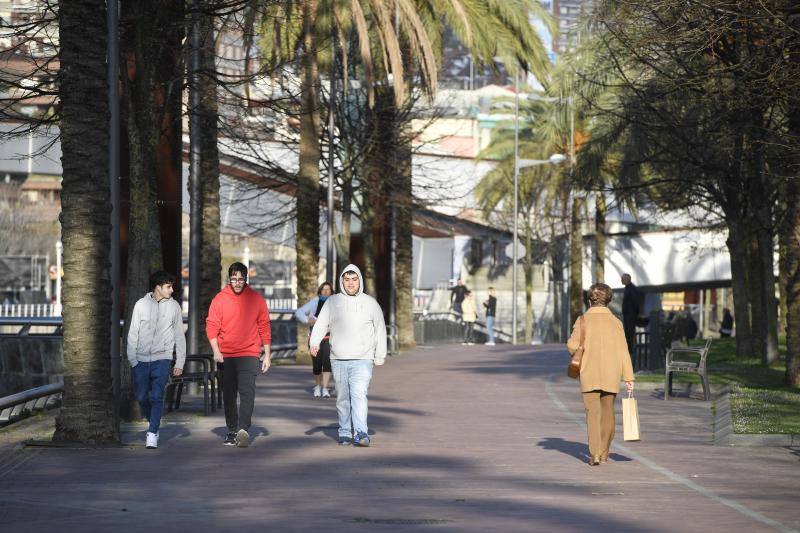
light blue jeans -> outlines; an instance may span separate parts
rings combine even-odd
[[[494,326],[494,322],[495,316],[486,316],[486,328],[489,342],[494,343],[495,341]]]
[[[372,374],[373,360],[340,360],[332,359],[331,364],[337,392],[337,406],[339,425],[339,436],[351,438],[358,433],[368,433],[367,419],[368,413],[367,393]]]

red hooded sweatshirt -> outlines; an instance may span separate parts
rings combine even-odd
[[[228,284],[212,301],[206,323],[206,332],[209,340],[217,339],[219,348],[224,357],[260,356],[262,344],[269,345],[271,341],[270,319],[266,302],[261,295],[246,285],[240,294],[236,294]]]

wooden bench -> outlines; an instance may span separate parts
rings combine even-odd
[[[672,393],[672,381],[673,373],[678,372],[696,374],[700,376],[703,385],[704,397],[706,401],[710,399],[710,388],[708,380],[707,363],[707,357],[712,341],[711,339],[707,339],[703,347],[677,347],[671,348],[666,352],[665,371],[665,385],[664,400],[668,399]],[[676,354],[695,356],[696,360],[688,361],[675,359]]]

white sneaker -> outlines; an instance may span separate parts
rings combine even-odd
[[[322,391],[322,397],[325,398],[330,398],[331,396],[329,391],[327,388],[323,388]]]
[[[147,432],[146,437],[146,448],[151,449],[156,449],[158,445],[158,433]]]
[[[240,448],[248,448],[250,441],[250,436],[246,429],[240,429],[236,435],[236,446]]]
[[[485,345],[488,346],[494,346],[497,344],[494,342],[486,342]]]
[[[318,385],[314,387],[313,394],[314,397],[317,398],[321,397],[321,387]]]

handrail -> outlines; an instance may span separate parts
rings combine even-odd
[[[64,388],[62,383],[56,383],[33,388],[1,398],[0,399],[0,423],[10,423],[25,413],[25,406],[30,405],[30,411],[38,407],[45,408],[50,397],[63,393]],[[44,402],[38,402],[41,398],[45,398]]]

